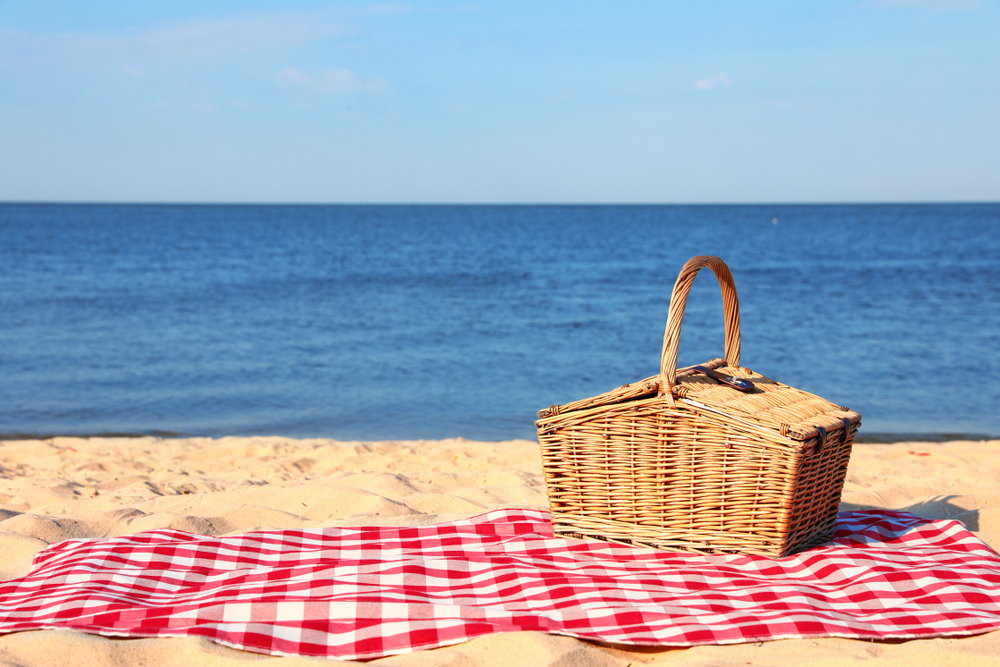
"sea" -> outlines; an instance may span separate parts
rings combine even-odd
[[[742,365],[855,410],[863,416],[859,440],[983,438],[1000,436],[1000,203],[975,204],[614,206],[530,205],[182,205],[0,204],[0,438],[123,435],[189,436],[272,435],[363,440],[463,438],[479,440],[533,439],[536,410],[601,393],[658,373],[662,340],[673,282],[685,261],[696,254],[718,255],[732,267],[742,318]],[[680,366],[723,356],[723,310],[717,282],[706,269],[694,283],[683,324]]]

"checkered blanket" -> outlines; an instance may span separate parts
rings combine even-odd
[[[1000,627],[1000,557],[955,521],[926,521],[904,513],[870,511],[841,513],[834,542],[776,562],[760,557],[674,553],[553,537],[547,512],[502,509],[467,520],[423,527],[341,528],[255,532],[231,537],[208,537],[172,530],[158,530],[112,539],[60,541],[37,555],[29,576],[0,584],[0,632],[62,627],[113,637],[203,636],[225,645],[255,652],[364,659],[452,644],[488,633],[531,630],[622,644],[684,646],[823,636],[858,638],[909,638],[982,633]]]

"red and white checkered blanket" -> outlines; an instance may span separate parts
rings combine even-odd
[[[1000,627],[1000,557],[955,521],[926,521],[904,513],[870,511],[841,513],[834,542],[776,562],[760,557],[674,553],[553,537],[547,512],[503,509],[463,521],[409,528],[338,528],[257,532],[231,537],[210,537],[163,529],[111,539],[64,541],[38,553],[29,576],[0,584],[0,632],[62,627],[114,637],[204,636],[225,645],[256,652],[364,659],[457,643],[488,633],[530,630],[623,644],[681,646],[824,636],[859,638],[906,638],[983,633]]]

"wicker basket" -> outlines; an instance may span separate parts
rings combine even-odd
[[[558,534],[664,549],[717,553],[735,552],[779,558],[828,540],[834,526],[852,444],[860,419],[859,414],[740,366],[740,318],[736,291],[729,268],[717,257],[699,255],[686,263],[674,285],[663,343],[660,374],[595,397],[540,411],[536,422],[553,524]],[[720,283],[725,313],[725,360],[715,359],[699,366],[677,370],[678,346],[686,300],[697,272],[708,266]]]

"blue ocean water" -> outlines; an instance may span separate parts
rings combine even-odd
[[[677,271],[693,254],[719,254],[732,268],[742,305],[743,365],[861,412],[864,434],[1000,434],[1000,204],[936,205],[629,206],[318,206],[36,205],[0,204],[0,434],[270,434],[365,439],[454,437],[491,440],[534,437],[533,416],[540,408],[593,395],[656,374],[670,293]],[[715,278],[703,271],[692,291],[683,328],[680,363],[689,366],[723,354],[722,307]]]

